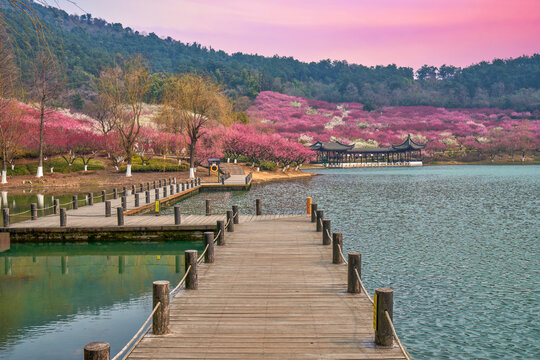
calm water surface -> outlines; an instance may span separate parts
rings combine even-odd
[[[261,198],[266,213],[299,213],[305,211],[305,198],[310,195],[332,222],[333,230],[344,232],[344,252],[357,251],[362,253],[364,283],[372,294],[376,287],[392,287],[395,292],[395,321],[400,337],[415,359],[527,359],[540,358],[540,252],[540,222],[539,218],[540,166],[440,166],[415,168],[335,169],[318,171],[321,175],[309,180],[268,184],[252,188],[251,192],[216,193],[200,194],[181,203],[184,212],[204,214],[204,199],[209,198],[216,213],[222,213],[233,204],[238,204],[242,213],[254,213],[254,199]]]
[[[12,244],[11,249],[0,254],[0,359],[83,359],[83,346],[92,341],[110,341],[112,355],[116,354],[129,340],[145,320],[152,308],[152,282],[156,280],[169,280],[172,286],[176,285],[184,273],[184,250],[189,249],[203,250],[202,242],[177,241],[168,242],[80,244]]]

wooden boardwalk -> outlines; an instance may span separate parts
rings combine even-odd
[[[129,359],[252,359],[256,358],[275,359],[406,359],[397,344],[390,348],[376,347],[374,343],[373,308],[365,294],[347,294],[347,266],[332,264],[331,246],[322,246],[321,236],[306,216],[289,216],[266,221],[246,222],[236,225],[235,232],[226,234],[226,245],[215,247],[215,263],[200,265],[199,270],[198,290],[182,290],[170,301],[170,334],[158,336],[148,333],[130,355]]]

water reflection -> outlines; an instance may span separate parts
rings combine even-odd
[[[169,241],[165,242],[81,244],[11,244],[11,249],[0,254],[4,270],[0,276],[0,359],[29,359],[38,354],[40,359],[76,359],[82,357],[77,354],[87,342],[98,340],[111,341],[112,351],[118,351],[129,339],[147,315],[151,305],[152,282],[156,280],[169,280],[173,286],[181,279],[184,267],[184,251],[188,249],[203,250],[202,242],[182,241]],[[63,353],[39,354],[38,345],[43,349],[54,349],[60,346],[64,349]],[[70,329],[66,340],[66,327]],[[118,323],[118,316],[125,320]]]

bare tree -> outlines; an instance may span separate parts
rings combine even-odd
[[[14,91],[16,84],[17,71],[15,67],[11,50],[7,43],[7,37],[0,30],[0,145],[2,161],[2,169],[1,184],[7,183],[7,164],[12,162],[21,137],[23,135],[22,126],[22,111],[14,98]]]
[[[39,178],[43,176],[43,152],[45,141],[44,132],[46,123],[49,115],[52,110],[52,104],[59,94],[64,83],[60,80],[56,61],[49,51],[43,50],[38,50],[33,60],[33,86],[31,94],[34,104],[39,111],[40,117],[38,159],[38,164],[36,176]]]
[[[135,145],[141,129],[140,118],[144,104],[143,100],[149,89],[150,85],[150,77],[148,69],[140,55],[132,59],[123,61],[120,66],[108,68],[101,73],[97,83],[97,87],[100,95],[109,107],[110,111],[110,118],[112,122],[114,130],[118,132],[120,143],[126,158],[127,162],[126,176],[130,178],[131,174],[132,161]]]
[[[168,83],[165,92],[165,102],[162,113],[160,117],[161,121],[165,123],[170,130],[178,133],[182,133],[189,141],[190,174],[190,178],[195,177],[195,165],[196,145],[198,140],[204,133],[204,128],[213,123],[219,123],[228,124],[232,122],[232,107],[226,96],[222,94],[221,89],[218,85],[209,78],[192,74],[184,74],[172,77]]]

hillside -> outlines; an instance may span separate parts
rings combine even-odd
[[[485,155],[494,156],[501,153],[508,154],[523,151],[530,153],[540,145],[540,111],[530,112],[518,112],[510,110],[490,109],[449,109],[426,106],[402,107],[383,107],[376,111],[366,111],[361,103],[332,103],[285,95],[273,92],[262,92],[247,112],[255,126],[264,131],[277,133],[286,138],[293,139],[308,144],[318,141],[338,140],[345,143],[354,143],[359,147],[387,146],[400,143],[409,133],[418,143],[427,143],[426,156],[441,155],[471,160],[482,159]]]
[[[428,105],[440,107],[494,107],[514,109],[520,111],[540,110],[540,55],[528,56],[505,60],[498,59],[463,68],[444,65],[440,67],[425,66],[415,72],[412,68],[393,65],[370,67],[339,61],[324,60],[319,62],[304,63],[289,57],[267,57],[238,53],[230,54],[194,43],[188,44],[168,38],[162,39],[152,33],[143,34],[117,23],[112,24],[88,14],[80,16],[72,15],[53,7],[45,7],[34,2],[33,6],[49,33],[49,37],[66,69],[69,93],[79,92],[86,97],[91,93],[91,81],[106,66],[113,65],[116,56],[127,56],[140,53],[147,59],[151,68],[155,73],[152,90],[148,97],[148,102],[159,102],[164,79],[161,74],[191,71],[210,75],[223,84],[231,98],[236,101],[237,110],[244,110],[260,92],[268,91],[334,102],[360,102],[371,108],[385,106],[409,106]],[[26,46],[20,34],[28,34],[24,21],[6,4],[6,0],[0,0],[1,16],[16,39],[23,76],[28,76],[35,39],[30,39],[30,46]]]

